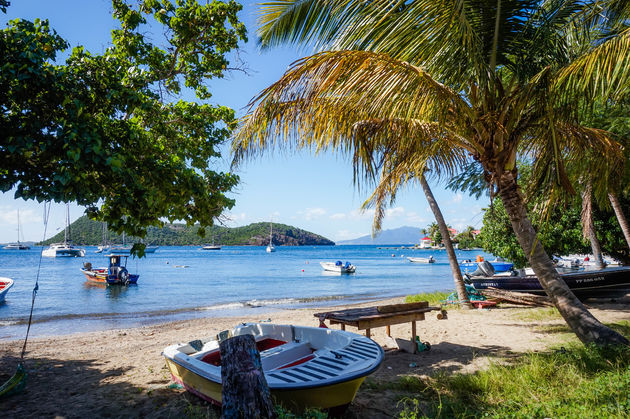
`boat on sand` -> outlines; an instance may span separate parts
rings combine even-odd
[[[356,267],[346,260],[345,264],[339,260],[335,262],[320,262],[320,264],[324,270],[333,272],[342,273],[353,273],[356,271]]]
[[[164,349],[163,354],[173,379],[192,393],[211,402],[220,404],[222,399],[221,361],[219,346],[221,341],[232,336],[250,334],[254,336],[261,358],[262,368],[272,396],[278,404],[291,409],[302,409],[309,407],[325,409],[342,408],[351,403],[365,377],[375,371],[382,362],[384,353],[381,347],[369,338],[346,331],[323,328],[255,323],[240,325],[231,330],[222,332],[213,338],[172,345]]]
[[[614,267],[597,270],[561,273],[560,276],[575,295],[580,299],[620,297],[630,293],[630,267]],[[541,295],[546,295],[536,275],[523,275],[515,271],[510,275],[492,275],[487,272],[483,275],[465,275],[464,281],[478,290],[493,288],[514,292],[523,292]]]

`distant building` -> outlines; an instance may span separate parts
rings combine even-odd
[[[472,230],[471,233],[473,237],[474,238],[475,238],[480,234],[480,230]]]
[[[420,248],[431,248],[432,246],[432,242],[431,238],[425,236],[425,237],[420,240]]]
[[[448,228],[449,234],[450,234],[450,238],[454,238],[458,233],[458,231],[456,229],[452,228]]]

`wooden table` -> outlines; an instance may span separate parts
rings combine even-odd
[[[318,313],[314,314],[323,324],[325,320],[329,320],[331,325],[336,324],[340,324],[343,331],[346,325],[357,327],[360,330],[365,330],[366,335],[369,339],[371,328],[386,326],[386,334],[391,337],[390,325],[411,322],[412,334],[412,342],[416,341],[416,321],[425,319],[425,313],[433,311],[439,311],[437,319],[446,319],[446,312],[440,307],[430,307],[427,302],[418,302],[416,303],[411,303],[357,308]]]

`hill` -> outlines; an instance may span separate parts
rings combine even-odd
[[[216,244],[227,245],[267,245],[269,240],[269,223],[261,222],[233,228],[214,226],[206,229],[206,233],[203,238],[197,234],[199,226],[188,226],[184,224],[167,224],[162,228],[150,227],[145,238],[143,239],[144,243],[154,245],[202,245],[212,241],[213,237]],[[273,241],[275,245],[286,246],[317,245],[334,245],[335,243],[324,237],[292,226],[273,223]],[[75,245],[98,245],[102,243],[102,224],[83,216],[70,225],[71,238]],[[122,243],[122,237],[112,232],[108,232],[108,243]],[[64,235],[63,231],[43,243],[47,244],[63,241]],[[125,242],[129,244],[140,241],[138,237],[127,237]]]
[[[364,236],[351,240],[340,241],[336,243],[339,245],[353,245],[368,244],[389,245],[418,244],[421,238],[420,228],[404,226],[399,228],[387,230],[383,230],[377,237],[373,238],[369,235]]]

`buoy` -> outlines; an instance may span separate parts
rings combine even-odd
[[[302,272],[304,272],[304,269],[302,269]]]
[[[393,257],[395,257],[395,254],[390,255]]]

